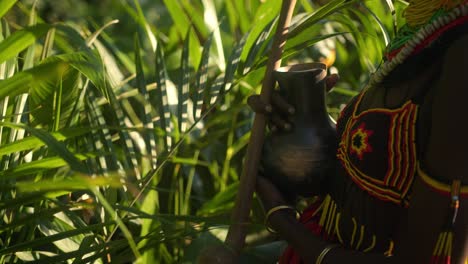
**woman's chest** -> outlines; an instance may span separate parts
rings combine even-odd
[[[356,109],[362,98],[358,98],[356,104],[350,112],[345,124],[338,126],[338,134],[341,135],[337,154],[337,158],[340,162],[345,172],[345,177],[349,178],[360,188],[375,198],[397,204],[408,204],[407,196],[415,174],[417,163],[416,134],[416,126],[419,106],[410,101],[395,109],[376,108],[356,113]]]

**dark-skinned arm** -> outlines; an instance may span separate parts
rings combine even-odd
[[[321,240],[313,234],[295,219],[295,213],[288,209],[276,211],[268,219],[269,225],[276,231],[281,238],[286,240],[299,254],[305,263],[314,263],[324,248],[330,244]],[[393,258],[389,258],[385,257],[381,254],[364,253],[357,251],[350,250],[339,247],[335,247],[326,256],[322,263],[352,263],[371,264],[380,263],[384,264],[389,263],[402,263]],[[285,205],[286,203],[278,189],[267,179],[258,175],[256,190],[266,210],[279,205]]]

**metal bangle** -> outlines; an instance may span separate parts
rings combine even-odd
[[[268,223],[268,220],[271,215],[276,212],[280,210],[287,209],[294,210],[292,211],[296,212],[296,218],[299,218],[299,213],[294,207],[286,205],[278,205],[280,206],[276,206],[268,210],[265,217],[265,224],[266,228],[269,232],[274,234],[277,233],[277,232],[270,227]]]
[[[321,264],[327,254],[334,248],[338,247],[340,245],[336,244],[332,244],[327,246],[326,246],[319,255],[316,260],[315,264]]]

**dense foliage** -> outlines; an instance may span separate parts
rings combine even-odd
[[[253,114],[245,104],[246,97],[259,91],[281,0],[170,0],[149,1],[109,0],[104,1],[50,0],[28,1],[0,0],[0,122],[0,263],[19,263],[33,261],[37,263],[193,263],[201,247],[223,241],[229,221]],[[329,71],[340,71],[341,81],[328,97],[329,113],[336,118],[342,104],[346,103],[379,64],[386,42],[394,33],[391,9],[385,1],[315,1],[303,0],[298,2],[283,60],[283,64],[322,60],[331,66]],[[272,241],[262,222],[264,212],[256,199],[252,211],[252,227],[247,238],[247,249]],[[256,263],[269,256],[267,246],[245,257]],[[401,23],[399,15],[404,3],[396,2],[396,22]]]

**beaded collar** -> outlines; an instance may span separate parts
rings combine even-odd
[[[439,12],[435,13],[429,23],[420,27],[416,30],[411,38],[396,47],[391,45],[389,47],[394,49],[386,53],[385,60],[374,73],[371,74],[368,84],[364,89],[367,89],[378,84],[392,71],[400,64],[402,64],[409,56],[416,54],[429,45],[433,41],[439,37],[443,32],[450,28],[468,21],[468,1],[464,1],[464,3],[454,8],[447,12]]]

